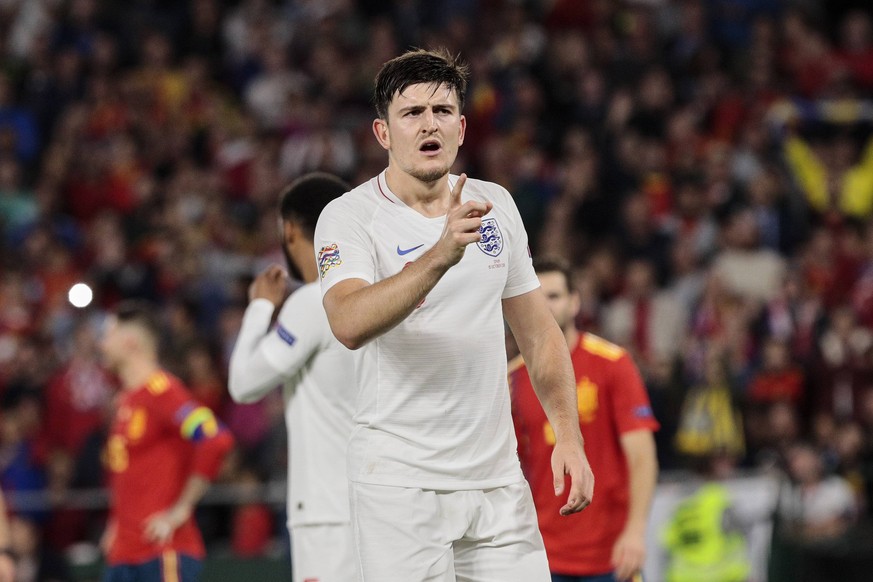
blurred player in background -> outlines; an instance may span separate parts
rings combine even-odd
[[[233,436],[214,416],[208,408],[195,401],[180,380],[162,369],[159,361],[160,323],[149,304],[133,301],[120,304],[108,321],[101,343],[101,350],[107,366],[117,374],[122,386],[108,438],[106,452],[111,500],[109,521],[102,542],[107,565],[103,582],[160,582],[168,580],[191,582],[198,580],[205,554],[204,544],[193,515],[196,506],[220,470],[224,458],[234,444]]]
[[[230,362],[229,389],[233,400],[245,403],[257,401],[282,383],[289,446],[288,485],[288,524],[291,534],[294,581],[351,582],[358,579],[350,521],[346,469],[346,450],[351,427],[356,389],[352,354],[332,335],[321,301],[317,267],[314,259],[313,232],[319,215],[326,204],[351,189],[345,182],[329,174],[315,173],[298,178],[282,195],[280,205],[283,246],[290,270],[305,283],[285,300],[288,281],[287,273],[277,265],[269,267],[257,277],[250,287],[250,300]],[[276,325],[271,327],[272,316],[280,308]]]
[[[532,490],[554,582],[609,582],[629,579],[638,574],[644,562],[646,527],[658,471],[653,433],[659,426],[653,416],[646,390],[635,364],[625,350],[589,333],[579,333],[574,323],[581,304],[578,293],[573,290],[569,270],[561,261],[536,260],[534,266],[551,309],[566,338],[576,375],[578,403],[578,422],[585,440],[592,469],[597,477],[598,501],[582,514],[559,520],[557,514],[560,503],[553,495],[550,459],[556,434],[536,398],[525,362],[519,356],[510,365],[510,382],[521,463]]]
[[[550,312],[531,265],[523,223],[510,194],[498,185],[448,174],[465,134],[466,120],[462,112],[468,69],[444,52],[410,51],[384,64],[376,79],[374,135],[388,154],[388,169],[328,205],[319,219],[315,237],[325,307],[333,333],[348,347],[355,349],[359,393],[348,454],[352,518],[363,579],[369,582],[471,581],[540,582],[548,580],[548,567],[530,492],[518,464],[507,386],[504,315],[533,371],[534,384],[558,436],[552,459],[555,495],[562,495],[562,515],[579,511],[591,501],[594,485],[577,422],[572,368],[562,334]],[[565,491],[565,473],[573,478],[568,497]]]

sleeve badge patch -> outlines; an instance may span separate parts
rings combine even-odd
[[[633,412],[635,417],[640,418],[649,418],[653,417],[653,412],[650,406],[639,406],[635,408]]]
[[[329,271],[329,270],[342,264],[342,260],[340,254],[337,244],[333,243],[322,247],[318,253],[318,264],[321,278],[323,279]]]
[[[296,338],[293,334],[280,324],[276,328],[277,336],[290,346],[293,346],[296,342]]]

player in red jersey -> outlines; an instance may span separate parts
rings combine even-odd
[[[653,415],[645,388],[635,364],[625,350],[592,334],[579,332],[573,323],[580,306],[579,295],[572,289],[569,271],[563,263],[553,260],[535,260],[534,266],[551,309],[566,337],[576,375],[579,421],[591,467],[595,475],[598,497],[585,512],[567,517],[560,517],[561,498],[555,496],[550,458],[554,442],[553,432],[533,390],[526,366],[519,356],[509,366],[514,418],[522,466],[531,488],[554,582],[603,582],[629,579],[638,574],[644,561],[646,524],[658,472],[653,433],[659,426]]]
[[[111,500],[110,519],[102,542],[107,565],[102,582],[193,582],[198,579],[205,553],[203,541],[193,517],[194,508],[218,473],[222,461],[234,443],[232,436],[208,408],[195,401],[179,379],[162,370],[158,361],[160,325],[148,305],[136,301],[121,304],[107,323],[101,346],[106,363],[119,376],[122,386],[106,447],[105,461],[109,470]]]

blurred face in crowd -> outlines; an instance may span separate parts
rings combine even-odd
[[[789,470],[792,476],[800,483],[812,483],[818,481],[821,475],[822,466],[821,460],[816,450],[808,446],[802,445],[798,445],[790,449],[787,456]]]
[[[783,370],[790,364],[790,356],[788,348],[784,343],[776,339],[770,339],[765,343],[763,357],[765,369],[774,371]]]
[[[111,315],[105,323],[100,343],[100,351],[106,366],[113,371],[117,371],[119,365],[124,352],[127,339],[125,331],[116,318]]]
[[[752,249],[757,246],[759,237],[758,226],[753,213],[747,210],[743,210],[734,215],[730,220],[727,231],[725,235],[730,246],[740,249]]]
[[[634,260],[627,266],[625,283],[627,295],[632,298],[639,299],[647,297],[653,289],[654,281],[654,274],[652,265],[646,261],[640,260]]]
[[[100,343],[100,349],[104,363],[110,370],[117,372],[133,356],[135,357],[156,350],[155,342],[143,328],[134,322],[119,321],[115,316],[110,316],[106,321]]]
[[[387,119],[374,120],[373,131],[382,147],[389,151],[389,167],[393,166],[405,173],[423,182],[434,182],[447,174],[457,155],[459,148],[463,143],[467,119],[461,114],[457,94],[446,85],[414,84],[395,94],[388,108]]]
[[[538,277],[550,309],[562,331],[566,331],[574,326],[575,317],[580,307],[580,301],[578,293],[569,290],[565,276],[559,271],[538,272]]]

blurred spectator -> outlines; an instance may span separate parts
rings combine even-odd
[[[251,558],[265,555],[269,551],[274,528],[273,517],[269,507],[259,499],[262,481],[254,470],[249,467],[242,467],[236,478],[236,483],[241,489],[240,493],[245,502],[234,509],[231,530],[231,543],[234,553],[238,556],[244,558]]]
[[[855,417],[858,413],[859,393],[866,384],[866,373],[869,368],[868,355],[873,345],[873,333],[868,329],[859,325],[856,316],[850,307],[842,306],[831,311],[828,325],[818,343],[817,357],[814,362],[814,379],[816,387],[812,403],[814,414],[830,414],[840,421]]]
[[[14,157],[0,157],[0,234],[12,238],[21,229],[32,224],[38,216],[38,208],[34,194],[23,187],[23,178],[20,164]]]
[[[0,410],[2,421],[0,428],[0,482],[5,492],[38,492],[46,486],[46,477],[44,468],[40,463],[36,453],[36,443],[40,420],[40,403],[38,393],[21,388],[15,387],[4,393]],[[40,521],[45,517],[45,511],[31,508],[19,513]]]
[[[749,207],[755,218],[763,247],[784,254],[791,254],[805,233],[801,213],[789,198],[773,168],[762,168],[750,176],[747,186]]]
[[[702,267],[703,263],[696,253],[692,241],[687,239],[680,239],[675,242],[671,249],[671,262],[670,266],[671,276],[668,289],[686,314],[691,313],[697,306],[702,296],[706,286],[707,271]]]
[[[717,348],[708,348],[706,352],[704,374],[701,379],[685,396],[678,422],[675,445],[678,452],[697,462],[709,463],[714,459],[740,459],[745,451],[745,445],[742,426],[742,420],[735,405],[730,388],[723,354]]]
[[[785,342],[775,338],[768,338],[762,348],[762,359],[760,370],[754,375],[749,384],[747,397],[750,402],[756,404],[763,404],[784,401],[796,406],[800,404],[804,395],[804,376],[802,370],[792,363],[789,347]]]
[[[669,266],[669,253],[670,237],[661,230],[652,215],[654,211],[649,195],[645,193],[640,193],[629,196],[625,201],[622,210],[622,215],[618,230],[618,241],[624,260],[631,260],[638,259],[648,261],[654,269],[655,282],[660,285],[665,281]]]
[[[291,180],[309,171],[321,170],[343,176],[350,176],[355,160],[355,155],[351,133],[342,128],[332,126],[331,119],[334,107],[331,103],[317,96],[310,95],[305,106],[308,111],[308,125],[300,131],[289,136],[282,146],[279,163],[282,176],[287,180]]]
[[[308,79],[299,73],[295,74],[288,66],[288,56],[281,46],[269,46],[264,48],[264,54],[263,59],[264,69],[248,83],[245,93],[245,103],[258,120],[261,127],[272,130],[281,129],[285,120],[283,116],[287,102],[293,92],[305,93],[307,89]]]
[[[11,542],[10,547],[17,557],[16,575],[15,582],[73,582],[75,579],[67,561],[62,554],[47,547],[42,542],[42,537],[39,524],[26,517],[16,516],[11,519]]]
[[[5,72],[0,71],[0,155],[12,156],[23,163],[28,164],[34,161],[39,151],[39,134],[34,118],[27,108],[21,106],[16,103],[12,81]]]
[[[98,361],[98,332],[95,322],[88,319],[80,319],[73,328],[69,357],[49,380],[46,386],[44,398],[45,405],[43,435],[43,445],[49,455],[57,451],[65,454],[74,460],[78,458],[88,437],[102,429],[105,421],[105,411],[115,391],[115,385],[111,376]]]
[[[741,208],[729,216],[724,231],[724,246],[713,262],[713,271],[721,280],[727,288],[738,295],[741,299],[754,305],[761,304],[775,297],[785,274],[785,260],[774,251],[761,247],[759,226],[751,210]]]
[[[837,56],[850,73],[853,79],[858,85],[867,89],[873,88],[873,27],[869,13],[858,10],[854,10],[845,15],[840,26],[839,37],[839,47],[837,51]]]
[[[671,295],[656,288],[653,264],[644,260],[633,260],[628,264],[625,275],[625,291],[610,303],[603,317],[603,334],[609,339],[627,348],[644,371],[656,360],[670,361],[678,356],[683,347],[687,331],[687,315]]]
[[[223,411],[223,405],[226,395],[226,387],[215,361],[207,345],[201,342],[197,342],[186,349],[185,354],[185,372],[183,376],[191,394],[199,402],[210,408],[216,415],[221,416]]]
[[[798,185],[812,209],[828,222],[834,223],[845,217],[861,219],[869,218],[873,211],[873,139],[859,150],[851,136],[843,132],[828,141],[821,140],[812,146],[796,133],[790,134],[785,143],[786,160]]]
[[[666,228],[670,234],[671,243],[675,247],[687,243],[693,253],[693,260],[698,263],[708,260],[714,253],[718,240],[718,227],[708,209],[702,188],[703,184],[699,175],[688,174],[683,176],[676,181],[674,198],[675,202],[673,211],[665,223]]]
[[[864,231],[864,238],[863,251],[857,277],[849,296],[853,307],[858,314],[860,322],[868,328],[873,328],[873,224],[868,223]]]
[[[780,495],[778,512],[786,532],[804,541],[821,541],[838,537],[844,534],[857,517],[858,505],[850,487],[842,477],[826,474],[820,452],[810,445],[802,442],[792,445],[787,452],[787,467],[790,484]]]

